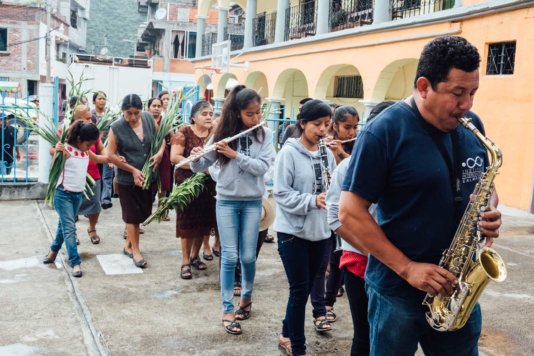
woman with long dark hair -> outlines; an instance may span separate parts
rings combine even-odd
[[[216,150],[205,155],[190,166],[196,172],[205,170],[210,166],[217,162],[220,167],[216,187],[217,194],[216,211],[217,223],[221,244],[221,292],[223,308],[223,327],[228,334],[241,334],[242,330],[238,320],[245,320],[250,317],[252,305],[252,295],[256,266],[256,248],[262,209],[261,200],[265,190],[264,177],[275,158],[272,130],[261,126],[255,130],[231,142],[222,141],[260,123],[261,117],[261,99],[257,92],[242,85],[237,85],[228,95],[222,109],[222,114],[213,138],[208,144],[215,142]],[[238,310],[234,312],[233,294],[234,276],[238,255],[240,260],[242,273],[242,291]],[[201,152],[202,146],[192,149],[191,155]]]
[[[332,172],[335,167],[335,159],[328,149],[323,157],[318,146],[319,141],[327,135],[332,113],[329,105],[319,100],[310,100],[303,105],[298,126],[300,138],[289,138],[279,153],[275,165],[274,188],[274,198],[277,204],[275,221],[273,227],[278,234],[278,249],[289,282],[289,296],[282,331],[278,344],[289,353],[295,355],[306,355],[304,327],[305,311],[308,298],[317,275],[325,272],[320,268],[325,265],[329,255],[331,230],[328,225],[325,207],[326,187],[324,170]],[[314,325],[317,331],[329,331],[331,327],[326,317],[326,311],[321,312],[314,310]]]

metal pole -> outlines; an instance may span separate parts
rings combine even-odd
[[[50,28],[51,14],[49,2],[48,1],[45,3],[46,19],[46,45],[45,50],[46,72],[46,83],[51,83],[51,60],[50,56],[51,52],[50,45],[51,45],[50,34]]]

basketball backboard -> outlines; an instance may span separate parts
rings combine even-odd
[[[229,69],[230,61],[230,46],[231,42],[229,40],[218,43],[213,44],[212,49],[212,67],[220,69],[222,73],[227,73]]]

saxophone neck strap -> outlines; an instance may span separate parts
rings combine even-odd
[[[441,155],[448,169],[455,205],[460,206],[463,200],[461,192],[461,161],[457,129],[451,132],[452,151],[452,160],[441,139],[437,130],[432,125],[425,121],[420,112],[412,95],[411,102],[411,108],[416,117],[421,121],[422,125],[432,139]]]

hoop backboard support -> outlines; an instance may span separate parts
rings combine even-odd
[[[231,43],[228,39],[228,41],[224,41],[219,43],[212,44],[212,67],[219,69],[223,73],[228,73],[229,69],[230,61],[230,47]]]

